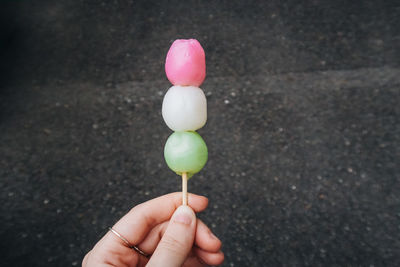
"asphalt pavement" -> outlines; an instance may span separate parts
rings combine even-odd
[[[188,191],[207,196],[210,202],[208,209],[199,215],[221,239],[226,259],[223,266],[400,266],[400,258],[400,4],[396,1],[154,1],[7,1],[0,3],[0,214],[0,251],[2,266],[79,266],[84,255],[119,218],[137,204],[160,195],[180,190],[180,178],[167,168],[163,158],[163,146],[171,131],[162,120],[161,107],[163,97],[170,85],[164,71],[165,56],[173,40],[180,38],[197,38],[206,51],[207,76],[202,87],[208,99],[208,122],[200,132],[209,148],[209,160],[204,169],[189,181]]]

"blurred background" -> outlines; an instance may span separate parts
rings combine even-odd
[[[79,266],[83,257],[114,223],[134,205],[163,194],[180,190],[180,178],[167,168],[163,158],[163,145],[171,132],[161,118],[162,97],[170,86],[164,71],[165,56],[173,40],[180,38],[197,38],[206,51],[207,77],[202,87],[208,98],[208,123],[199,131],[209,147],[209,161],[204,169],[189,181],[189,191],[210,197],[209,209],[199,215],[222,240],[226,259],[223,266],[400,266],[400,260],[400,61],[400,5],[398,1],[294,1],[117,1],[54,1],[2,0],[0,6],[0,249],[2,266]]]

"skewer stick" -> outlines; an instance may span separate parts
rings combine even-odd
[[[182,205],[187,205],[188,201],[187,184],[187,174],[188,173],[184,172],[182,174]]]

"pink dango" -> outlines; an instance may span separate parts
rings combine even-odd
[[[202,47],[198,41],[194,39],[179,39],[174,41],[169,50],[166,58],[165,67],[166,74],[168,79],[173,85],[189,86],[195,86],[197,87],[201,85],[205,78],[206,74],[205,53]]]

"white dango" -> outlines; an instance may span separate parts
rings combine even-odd
[[[193,86],[181,86],[172,86],[167,92],[164,97],[162,107],[162,115],[165,122],[170,129],[174,131],[195,131],[205,125],[207,118],[207,102],[205,94],[200,88]]]

